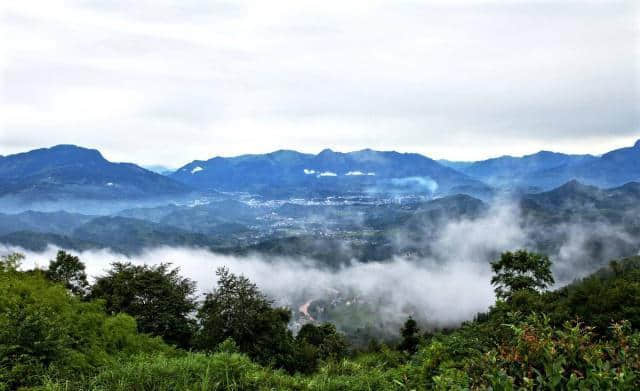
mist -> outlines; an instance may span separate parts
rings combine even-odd
[[[92,279],[106,273],[112,262],[126,261],[141,265],[153,265],[168,261],[179,267],[182,275],[197,282],[198,295],[212,290],[216,284],[215,269],[226,266],[234,273],[244,275],[252,281],[277,304],[295,307],[305,301],[323,297],[329,289],[356,293],[370,302],[385,302],[384,308],[379,308],[379,312],[397,319],[408,316],[408,308],[436,324],[451,325],[459,323],[488,308],[494,300],[492,288],[489,283],[490,271],[488,266],[472,262],[456,261],[443,265],[425,261],[417,261],[399,257],[387,262],[357,262],[335,269],[328,269],[309,259],[297,259],[286,257],[264,257],[258,254],[242,257],[222,255],[203,249],[171,247],[161,247],[147,250],[137,256],[130,257],[107,250],[94,250],[74,252],[87,265],[87,273]],[[57,248],[50,246],[46,251],[37,253],[14,247],[0,247],[0,253],[19,252],[25,254],[24,268],[45,268],[50,260],[55,258]]]
[[[538,242],[547,243],[549,236],[556,241],[544,251],[552,260],[556,288],[588,274],[625,251],[637,253],[637,241],[620,227],[608,225],[600,221],[585,222],[578,220],[543,228],[527,220],[516,203],[504,201],[494,204],[478,217],[447,220],[444,225],[436,228],[436,232],[418,231],[410,232],[407,226],[394,231],[392,242],[396,248],[415,246],[429,247],[428,256],[398,255],[384,261],[355,260],[336,266],[328,266],[326,262],[304,257],[289,257],[253,253],[241,256],[220,254],[207,249],[182,247],[159,247],[145,249],[136,255],[129,256],[106,249],[69,252],[79,256],[87,267],[87,274],[92,278],[105,274],[112,262],[122,261],[150,265],[168,262],[181,269],[181,274],[197,282],[199,296],[216,287],[216,269],[223,266],[250,279],[278,305],[289,306],[294,312],[304,302],[326,298],[329,292],[337,292],[369,304],[391,330],[397,332],[396,324],[411,315],[432,327],[451,327],[471,319],[476,314],[487,310],[495,302],[489,262],[496,259],[501,252],[523,248],[542,251]],[[44,252],[33,252],[19,248],[0,245],[0,254],[19,251],[27,256],[23,268],[46,267],[59,248],[50,245]],[[605,245],[599,249],[602,259],[591,259],[592,245],[595,239],[604,241]],[[348,254],[349,248],[345,247],[343,251]]]
[[[0,197],[0,213],[5,213],[14,214],[29,211],[50,212],[65,211],[71,213],[76,213],[92,215],[109,215],[123,210],[135,208],[149,208],[171,204],[188,205],[197,202],[201,199],[205,199],[209,196],[192,193],[179,197],[173,195],[167,196],[148,197],[140,199],[122,199],[118,200],[110,199],[107,201],[98,198],[94,199],[79,198],[73,197],[62,197],[51,200],[41,200],[33,199],[25,200],[18,196],[12,195],[7,195]]]

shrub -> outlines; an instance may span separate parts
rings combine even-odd
[[[167,347],[159,341],[137,333],[134,320],[126,314],[108,318],[101,302],[84,302],[68,292],[64,286],[52,283],[40,272],[12,272],[0,272],[0,383],[4,383],[9,389],[40,384],[45,375],[63,379],[90,376],[99,368],[112,362],[119,355],[143,351],[168,351]]]

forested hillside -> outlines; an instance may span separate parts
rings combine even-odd
[[[0,262],[0,389],[87,390],[291,390],[568,389],[639,389],[640,379],[640,257],[617,260],[592,275],[558,290],[547,290],[554,281],[548,256],[519,250],[504,253],[491,264],[497,301],[490,309],[457,328],[443,330],[425,329],[410,316],[393,340],[371,340],[365,348],[352,345],[332,324],[307,323],[294,335],[288,327],[290,309],[277,307],[250,281],[223,268],[217,271],[218,284],[199,300],[194,282],[181,276],[179,269],[166,264],[151,267],[118,262],[90,285],[81,259],[61,251],[45,269],[25,270],[19,267],[24,258],[19,254],[4,256]]]

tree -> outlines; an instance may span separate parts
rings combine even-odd
[[[90,302],[69,294],[67,289],[60,284],[54,283],[39,271],[14,272],[8,273],[0,272],[0,390],[39,389],[45,379],[71,379],[75,380],[92,376],[97,370],[115,362],[125,355],[159,352],[171,352],[170,348],[157,338],[152,338],[137,333],[135,320],[124,313],[111,317],[104,313],[102,302]]]
[[[0,257],[0,273],[4,272],[5,273],[16,272],[20,266],[22,261],[26,257],[20,253],[12,253],[7,255]]]
[[[335,325],[328,323],[317,326],[311,323],[307,323],[301,327],[296,337],[296,341],[300,342],[301,341],[307,342],[318,349],[318,358],[324,360],[331,358],[339,359],[345,356],[347,348],[347,342],[343,334],[337,332]]]
[[[133,316],[137,321],[139,331],[161,337],[167,342],[184,348],[189,347],[195,327],[195,322],[191,316],[197,307],[194,296],[195,290],[195,282],[187,278],[183,278],[179,273],[179,268],[170,269],[171,264],[163,263],[157,266],[135,265],[128,263],[113,263],[112,268],[106,275],[98,278],[92,287],[90,297],[105,300],[105,306],[107,311],[112,314],[123,312]]]
[[[60,250],[57,254],[56,259],[50,261],[48,269],[45,273],[47,278],[54,282],[62,283],[65,287],[77,295],[83,296],[87,291],[88,285],[87,276],[85,272],[85,266],[77,257]]]
[[[413,354],[417,351],[420,340],[419,335],[419,329],[415,320],[411,317],[410,315],[400,330],[402,340],[399,346],[400,350],[408,352],[409,354]]]
[[[293,346],[293,337],[287,327],[291,315],[289,310],[282,308],[272,308],[272,302],[252,283],[245,276],[237,276],[229,272],[228,268],[219,268],[216,272],[218,279],[218,286],[207,295],[197,315],[200,328],[198,338],[198,344],[202,349],[213,350],[219,344],[228,338],[232,338],[240,350],[259,362],[265,364],[273,364],[283,367],[289,368]]]
[[[502,253],[500,259],[491,263],[492,270],[494,274],[491,280],[491,284],[495,286],[496,296],[500,299],[510,300],[514,293],[523,291],[536,292],[544,289],[554,282],[551,270],[551,262],[546,255],[530,252],[523,250],[519,250],[515,252],[506,252]]]

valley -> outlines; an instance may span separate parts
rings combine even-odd
[[[272,154],[194,162],[164,177],[141,169],[111,172],[111,165],[97,153],[68,145],[0,159],[0,178],[16,188],[4,187],[5,200],[0,203],[0,244],[7,249],[44,253],[55,247],[78,252],[107,251],[113,261],[122,258],[136,260],[159,248],[192,249],[229,257],[231,263],[258,257],[268,270],[285,261],[303,265],[300,278],[312,268],[335,276],[285,293],[280,285],[267,292],[293,310],[293,330],[310,321],[331,321],[353,341],[364,343],[371,336],[388,338],[407,314],[414,314],[424,325],[449,328],[472,313],[446,320],[433,315],[430,305],[410,297],[414,292],[388,302],[380,292],[363,294],[360,284],[343,281],[336,276],[365,264],[393,266],[399,260],[432,271],[463,261],[480,266],[480,270],[503,251],[516,247],[547,253],[554,259],[554,275],[562,285],[604,266],[610,260],[640,253],[640,181],[633,168],[640,163],[640,143],[632,147],[598,157],[541,153],[520,158],[502,158],[462,165],[444,161],[451,169],[422,156],[368,150],[346,154],[326,150],[315,156],[280,150]],[[564,183],[538,181],[548,169],[569,172],[584,164],[613,159],[625,159],[627,182],[601,181],[600,171],[592,171],[597,176],[567,176]],[[146,186],[136,174],[170,186],[154,187],[152,193],[112,194],[110,183],[129,183],[135,187]],[[105,191],[98,196],[92,189],[106,180]],[[186,265],[181,257],[166,260]],[[379,308],[393,309],[382,315]],[[26,183],[43,183],[29,188]],[[615,187],[594,186],[615,183]]]

